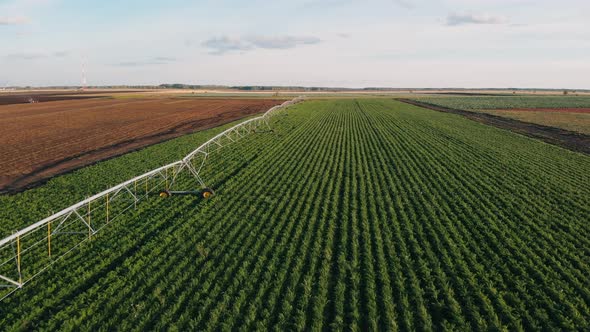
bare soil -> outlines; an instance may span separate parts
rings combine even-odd
[[[513,112],[517,111],[526,112],[536,112],[559,113],[590,113],[590,108],[516,108],[512,109],[502,109],[490,110],[493,111],[508,111]]]
[[[155,99],[92,99],[57,101],[43,103],[4,105],[0,107],[0,193],[14,193],[43,183],[50,178],[96,162],[190,133],[224,124],[247,116],[263,112],[275,105],[280,104],[282,100],[252,99],[190,99],[159,98]]]
[[[540,125],[485,113],[480,113],[450,108],[440,106],[414,100],[402,98],[398,98],[397,100],[417,106],[443,112],[458,114],[475,121],[500,128],[505,129],[534,138],[539,139],[547,143],[553,144],[573,151],[590,154],[590,135],[579,133],[558,128]]]
[[[26,91],[20,91],[4,93],[0,93],[0,105],[39,103],[53,101],[74,100],[102,98],[118,94],[121,94],[135,91],[129,90],[113,90],[91,91],[70,90],[70,91],[65,90],[61,91],[39,91],[33,90],[29,91],[25,90]]]

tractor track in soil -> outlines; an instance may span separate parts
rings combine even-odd
[[[481,113],[451,108],[405,98],[397,98],[396,100],[412,105],[437,111],[461,115],[471,120],[488,125],[507,130],[533,138],[538,139],[550,144],[558,146],[573,151],[590,155],[590,135],[579,133],[558,128],[540,125],[485,113]]]

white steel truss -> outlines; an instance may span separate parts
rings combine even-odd
[[[268,119],[288,107],[303,100],[302,96],[273,107],[260,116],[241,122],[222,132],[207,141],[180,160],[158,168],[119,184],[75,204],[16,232],[10,236],[0,240],[0,301],[8,296],[47,269],[56,261],[89,239],[107,225],[128,210],[135,207],[143,199],[163,188],[167,190],[173,186],[179,174],[184,171],[194,178],[199,186],[206,188],[201,172],[209,154],[252,133],[272,130]],[[84,237],[64,237],[64,235],[76,235]],[[2,288],[9,290],[2,294]]]

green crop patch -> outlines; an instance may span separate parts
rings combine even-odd
[[[485,110],[504,109],[527,108],[590,108],[590,96],[554,96],[532,95],[517,95],[515,96],[467,96],[459,97],[455,96],[435,97],[421,97],[413,99],[432,104],[456,109],[469,110]]]
[[[212,155],[203,174],[216,193],[207,201],[191,197],[149,198],[0,304],[0,324],[4,329],[43,330],[306,330],[334,329],[371,330],[538,330],[583,330],[590,326],[590,157],[471,121],[460,116],[428,110],[385,99],[317,100],[300,103],[272,123],[273,131],[254,134]],[[132,176],[153,156],[162,164],[187,153],[189,137],[152,147],[149,153],[135,153],[93,166],[94,170],[59,178],[60,188],[71,188],[76,199],[94,188],[93,181],[104,184],[104,172],[128,165]],[[37,204],[47,211],[62,208],[64,203],[53,197],[44,203],[44,196],[59,185],[53,182],[12,199],[11,210]],[[177,145],[174,157],[167,153]]]

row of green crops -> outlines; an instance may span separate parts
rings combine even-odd
[[[452,96],[420,97],[414,99],[432,104],[451,108],[467,110],[504,109],[525,108],[590,108],[590,96],[553,96],[531,95],[521,96]]]
[[[206,171],[216,190],[216,197],[204,202],[191,197],[148,200],[52,268],[0,304],[0,325],[6,329],[97,330],[195,329],[286,330],[352,329],[356,330],[525,329],[584,329],[590,327],[590,177],[590,158],[511,133],[475,123],[455,115],[431,111],[384,99],[310,101],[297,106],[274,125],[274,133],[258,133],[221,151],[210,159]],[[92,180],[73,177],[69,179],[71,187]]]

